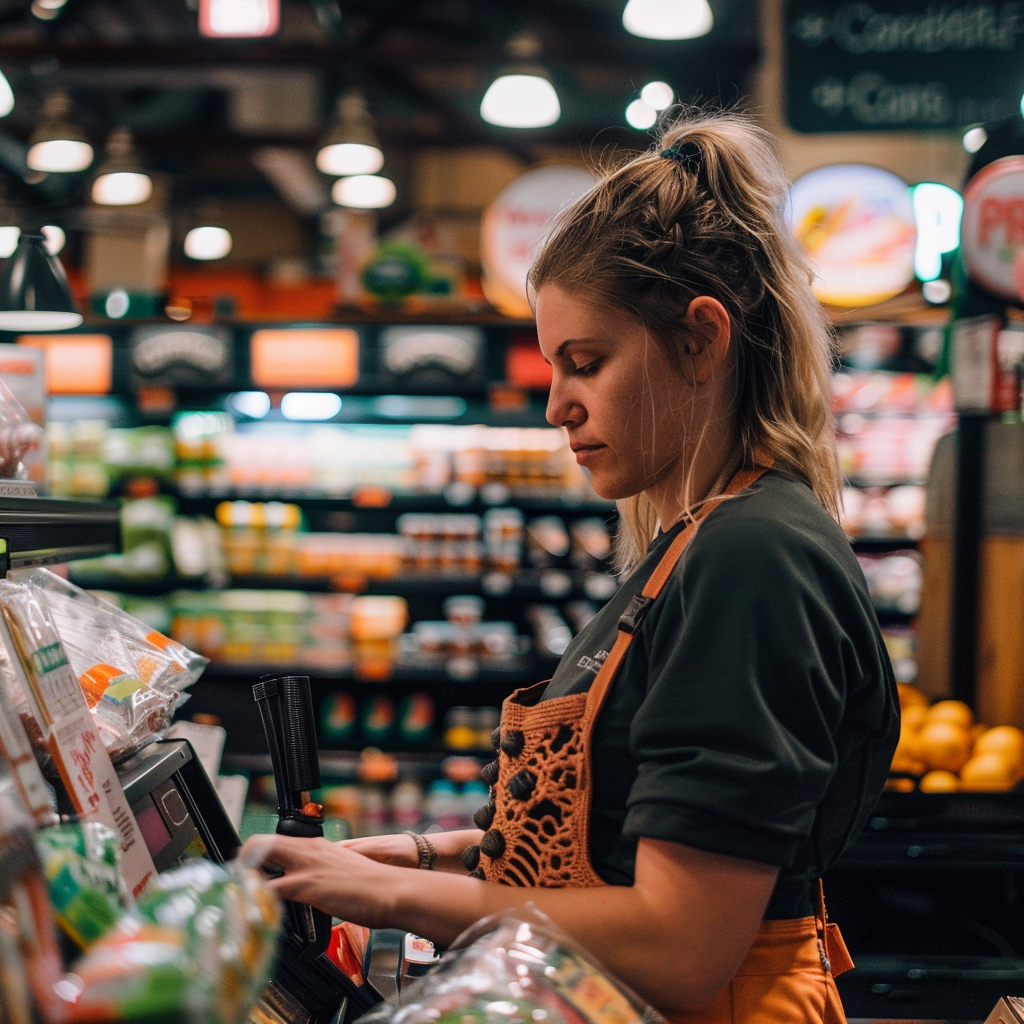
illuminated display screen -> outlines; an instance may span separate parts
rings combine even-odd
[[[109,335],[99,334],[61,335],[34,334],[18,336],[17,344],[42,349],[44,354],[46,388],[49,395],[102,395],[110,392],[112,382],[113,342]]]
[[[326,389],[352,387],[359,379],[359,334],[353,329],[328,329],[301,328],[297,329],[260,329],[252,334],[250,342],[251,374],[254,385],[265,388],[315,388]]]

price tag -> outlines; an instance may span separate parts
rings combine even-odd
[[[492,596],[503,596],[508,594],[512,590],[513,584],[513,577],[507,574],[498,572],[491,572],[484,575],[481,582],[481,587],[485,594]]]
[[[354,506],[362,508],[381,508],[389,506],[393,496],[391,491],[387,488],[379,486],[362,486],[353,491],[351,499]]]
[[[550,598],[559,598],[567,596],[573,589],[572,579],[567,573],[558,571],[546,571],[541,574],[539,581],[539,586],[541,593]]]

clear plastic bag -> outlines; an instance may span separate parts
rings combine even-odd
[[[9,479],[28,479],[28,474],[23,465],[22,460],[26,453],[40,448],[44,435],[42,428],[32,422],[24,409],[6,384],[0,379],[0,478]]]
[[[121,759],[162,734],[170,724],[175,711],[188,697],[183,691],[197,680],[209,661],[160,633],[120,609],[100,599],[44,568],[13,574],[17,582],[29,588],[51,616],[67,658],[84,691],[100,735],[112,760]],[[24,708],[15,689],[14,696],[24,720]]]
[[[463,934],[437,967],[403,991],[399,1008],[384,1002],[360,1018],[359,1024],[665,1024],[663,1017],[626,986],[605,971],[590,954],[558,928],[531,903],[522,908],[484,918]]]

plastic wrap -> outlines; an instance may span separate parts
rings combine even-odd
[[[17,581],[31,588],[40,598],[57,627],[66,656],[85,693],[98,730],[112,759],[120,759],[144,745],[167,729],[175,711],[187,698],[183,691],[197,680],[209,661],[154,630],[146,624],[45,569],[16,574]]]
[[[0,379],[0,478],[11,479],[28,479],[28,474],[22,463],[23,456],[28,452],[39,448],[44,436],[42,428],[32,422],[24,409],[6,384]]]
[[[119,871],[119,841],[116,833],[98,821],[82,821],[61,824],[41,831],[36,836],[36,848],[42,862],[56,919],[62,931],[82,949],[87,949],[113,927],[122,911],[121,886]]]
[[[124,915],[116,926],[73,966],[74,991],[68,990],[67,1020],[75,1024],[100,1021],[107,1022],[160,1020],[162,1024],[241,1024],[263,989],[272,966],[280,924],[280,905],[255,872],[236,863],[226,867],[197,859],[160,876],[139,901],[137,911]]]
[[[602,969],[592,956],[529,904],[519,910],[485,918],[461,936],[436,969],[403,990],[400,1008],[383,1003],[360,1018],[359,1024],[643,1024],[664,1024],[664,1018],[634,993]]]

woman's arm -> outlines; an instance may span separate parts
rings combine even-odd
[[[342,841],[340,845],[378,862],[400,867],[417,868],[419,861],[419,851],[415,840],[406,833],[364,837]],[[429,833],[426,837],[437,851],[433,869],[439,871],[465,874],[466,870],[460,856],[468,846],[479,843],[483,833],[475,828],[448,832]]]
[[[760,924],[778,873],[778,867],[702,851],[672,842],[642,838],[638,845],[634,885],[583,889],[515,888],[450,874],[416,871],[382,864],[328,841],[264,835],[248,839],[241,856],[250,864],[273,864],[285,869],[285,875],[268,883],[281,897],[312,904],[340,918],[372,927],[398,927],[447,945],[468,925],[488,914],[532,902],[595,955],[610,970],[658,1008],[698,1012],[706,1009],[739,967]]]

